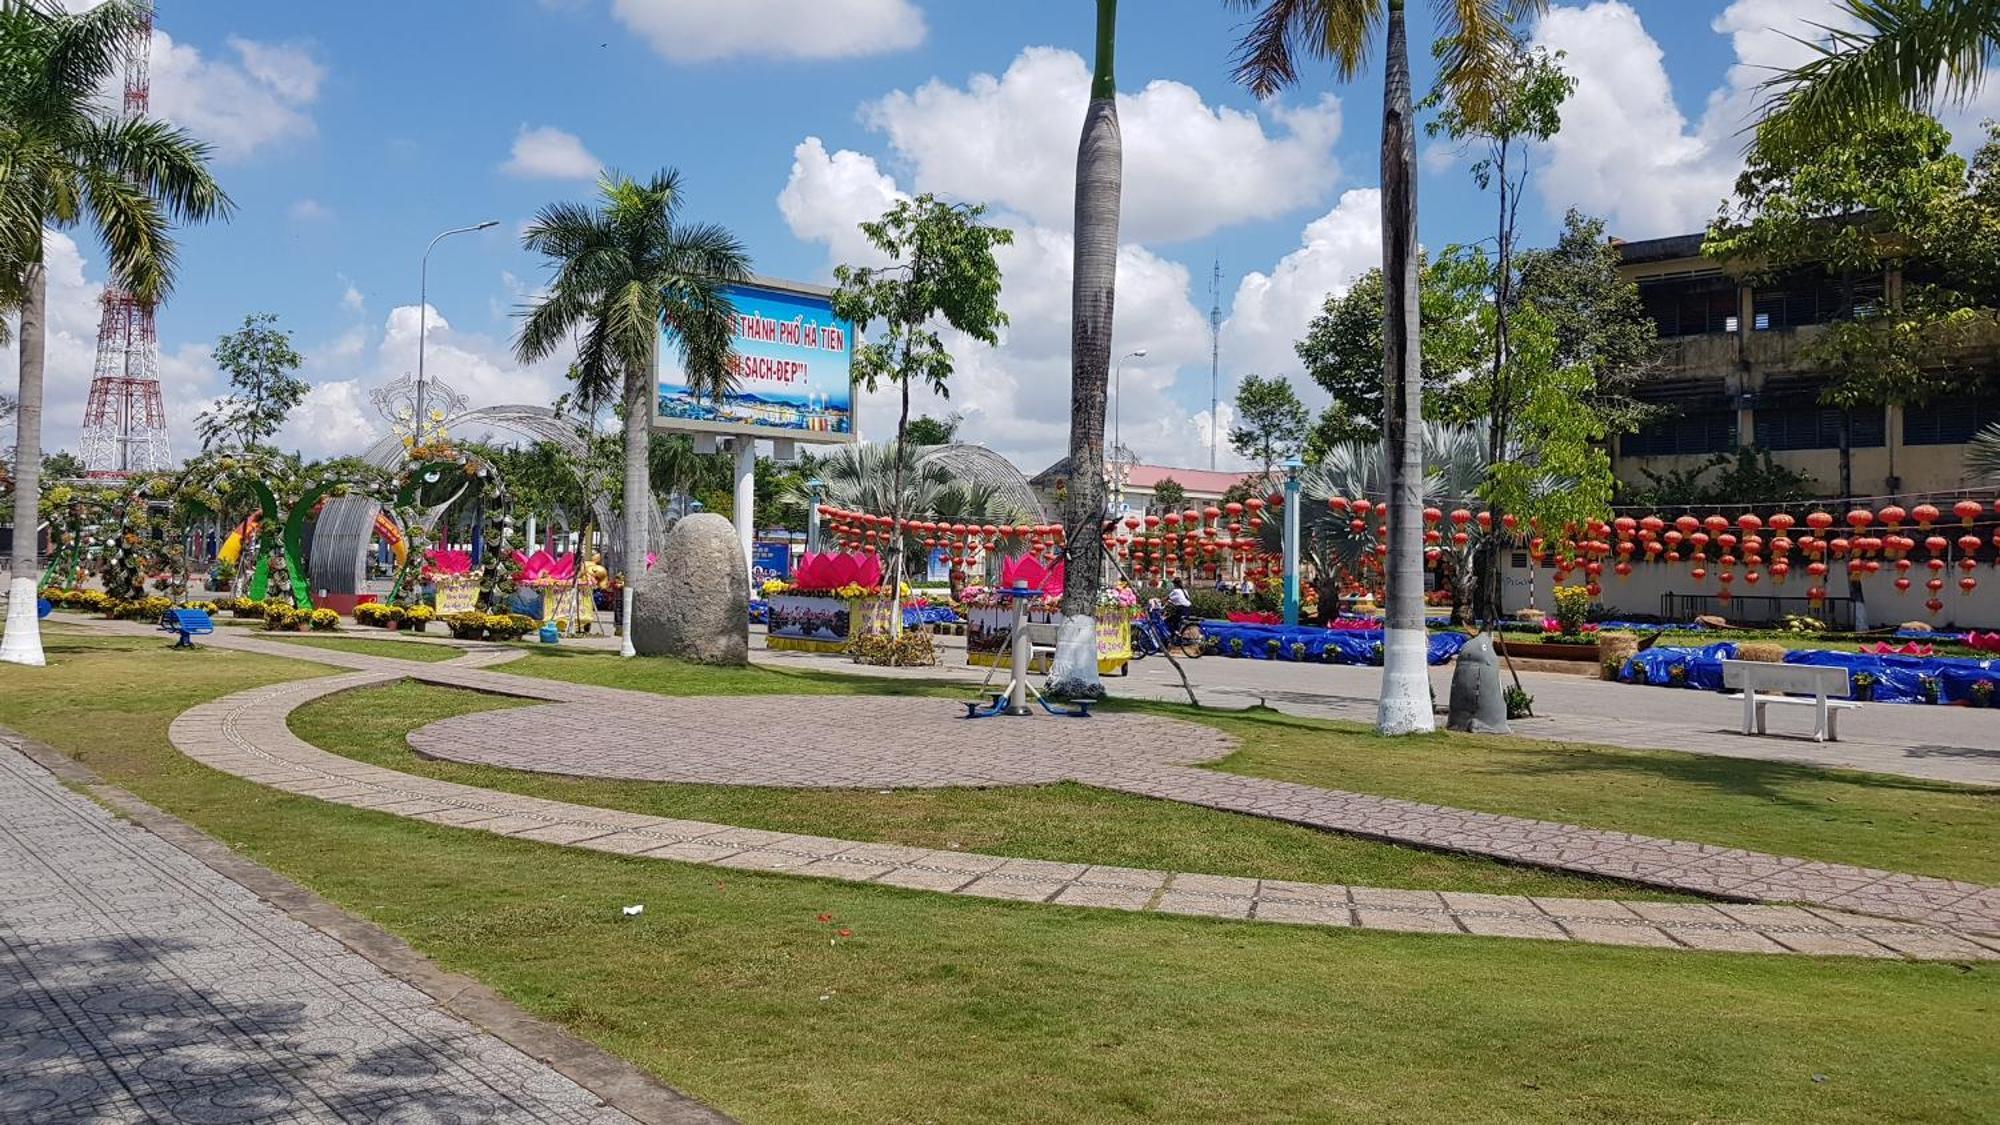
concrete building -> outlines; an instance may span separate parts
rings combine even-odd
[[[1141,464],[1120,460],[1115,466],[1121,479],[1111,486],[1111,508],[1122,513],[1144,513],[1156,506],[1155,491],[1162,482],[1171,480],[1180,485],[1189,504],[1206,504],[1216,502],[1231,488],[1257,474]],[[1063,458],[1030,479],[1030,483],[1051,513],[1061,510],[1060,494],[1069,477],[1069,458]]]
[[[1637,392],[1641,400],[1672,408],[1654,424],[1616,439],[1613,469],[1621,479],[1642,487],[1653,474],[1696,468],[1717,453],[1734,453],[1740,445],[1769,451],[1777,463],[1813,476],[1820,496],[1839,496],[1841,412],[1818,403],[1828,373],[1806,358],[1806,347],[1831,322],[1847,315],[1839,282],[1818,270],[1805,270],[1758,286],[1738,279],[1700,253],[1702,234],[1620,243],[1624,274],[1635,283],[1658,326],[1663,364]],[[1855,409],[1851,422],[1850,454],[1854,496],[1939,494],[1980,486],[1964,471],[1963,448],[1974,432],[2000,421],[2000,396],[1989,383],[1985,393],[1946,396],[1925,405]],[[1897,296],[1903,279],[1895,270],[1857,283],[1854,304],[1863,312]],[[2000,340],[1978,356],[2000,371]]]

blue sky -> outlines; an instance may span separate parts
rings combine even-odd
[[[989,200],[1020,238],[1004,264],[1012,329],[1000,350],[966,347],[950,407],[967,413],[967,432],[1036,469],[1059,452],[1066,435],[1067,197],[1094,6],[1082,0],[740,0],[732,5],[681,0],[356,0],[336,7],[162,0],[153,60],[156,110],[216,144],[219,174],[240,208],[232,222],[183,232],[182,286],[159,316],[163,373],[179,453],[192,452],[191,414],[221,389],[205,349],[249,312],[272,311],[296,334],[317,389],[285,437],[311,454],[351,451],[381,426],[365,405],[365,389],[414,367],[419,254],[435,231],[492,217],[500,227],[447,241],[432,258],[430,367],[479,402],[546,401],[560,389],[560,363],[522,371],[506,358],[515,313],[546,273],[519,245],[518,229],[543,202],[587,198],[598,165],[636,172],[677,165],[688,181],[690,214],[737,230],[763,273],[815,281],[862,252],[852,228],[902,191]],[[1247,371],[1299,375],[1289,347],[1320,300],[1374,261],[1378,82],[1373,72],[1347,87],[1320,77],[1262,107],[1229,81],[1235,14],[1212,0],[1126,0],[1118,45],[1128,173],[1118,348],[1149,352],[1125,368],[1124,438],[1146,461],[1206,462],[1208,264],[1223,261],[1224,393]],[[1636,238],[1697,228],[1713,211],[1737,164],[1737,129],[1759,66],[1787,61],[1799,48],[1774,30],[1828,16],[1829,0],[1616,0],[1556,7],[1534,31],[1580,78],[1564,134],[1536,159],[1533,196],[1523,213],[1529,239],[1546,239],[1566,205],[1610,216],[1613,232]],[[89,242],[55,255],[50,444],[73,447],[88,371],[101,257]],[[1433,245],[1486,237],[1492,209],[1451,152],[1427,144],[1421,185],[1424,241]],[[893,422],[863,399],[864,435]]]

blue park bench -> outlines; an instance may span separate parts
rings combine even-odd
[[[192,637],[198,635],[208,635],[214,632],[214,624],[208,612],[198,609],[170,609],[163,614],[158,626],[160,630],[179,634],[174,648],[194,648]]]

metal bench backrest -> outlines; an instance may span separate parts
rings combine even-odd
[[[1829,696],[1845,696],[1851,693],[1849,670],[1838,666],[1776,663],[1725,659],[1721,661],[1725,688],[1775,693],[1817,694],[1823,692]]]
[[[1051,623],[1030,623],[1023,626],[1023,633],[1032,648],[1053,650],[1056,646],[1061,626]]]

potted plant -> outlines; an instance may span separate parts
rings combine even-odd
[[[1926,704],[1936,704],[1940,701],[1942,694],[1942,681],[1937,675],[1923,674],[1919,676],[1920,695]]]
[[[1294,641],[1290,647],[1290,653],[1291,659],[1295,662],[1304,662],[1307,658],[1307,645],[1303,642]]]
[[[1507,716],[1510,720],[1532,717],[1532,705],[1535,698],[1523,688],[1509,685],[1505,690],[1505,697]]]
[[[1677,687],[1685,687],[1688,679],[1688,669],[1686,663],[1676,663],[1669,666],[1667,670],[1667,681],[1670,686]]]
[[[1877,678],[1875,674],[1863,671],[1854,673],[1850,678],[1852,698],[1859,701],[1872,701]]]
[[[1981,679],[1971,684],[1967,691],[1967,696],[1971,706],[1978,708],[1987,708],[1991,706],[1996,689],[1995,681],[1988,679]]]

